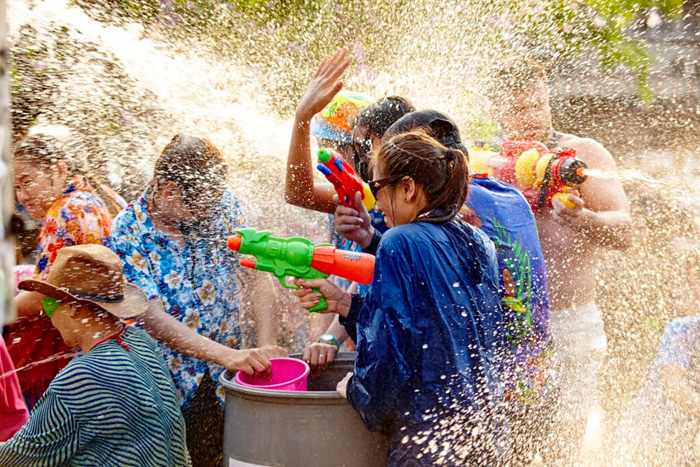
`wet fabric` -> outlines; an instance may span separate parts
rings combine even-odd
[[[390,436],[389,459],[420,458],[420,465],[432,465],[438,456],[444,457],[445,465],[461,465],[481,458],[487,466],[507,447],[506,425],[499,425],[493,406],[503,399],[502,386],[499,380],[500,362],[504,348],[503,325],[498,288],[497,260],[492,242],[480,231],[464,223],[456,221],[448,224],[413,223],[392,228],[384,235],[377,252],[374,282],[357,317],[357,358],[354,373],[347,387],[348,400],[370,430],[385,430]],[[450,448],[444,456],[441,448],[436,454],[428,446],[433,443]]]
[[[98,345],[85,355],[73,360],[59,373],[33,411],[26,425],[9,441],[0,447],[0,465],[29,467],[54,465],[83,467],[134,466],[190,466],[186,445],[184,423],[171,378],[155,343],[142,329],[128,327],[121,336],[122,341],[128,345],[128,351],[113,338]]]
[[[112,217],[104,202],[87,184],[83,176],[75,175],[62,195],[49,209],[42,223],[38,241],[38,257],[35,274],[38,279],[45,280],[60,249],[66,246],[94,243],[109,246],[110,227],[112,222]],[[60,334],[46,317],[42,315],[10,325],[6,340],[8,349],[15,365],[26,402],[31,408],[42,395],[55,375],[67,364],[72,352],[63,342]]]
[[[645,380],[641,391],[628,410],[620,426],[619,435],[622,442],[616,451],[621,457],[620,461],[633,465],[656,466],[696,466],[700,461],[696,446],[696,439],[700,431],[700,420],[682,410],[666,397],[661,381],[661,368],[666,365],[674,365],[686,370],[687,381],[696,393],[700,393],[700,316],[678,318],[667,325],[659,347],[659,352]]]
[[[491,177],[473,176],[470,180],[468,199],[461,213],[462,220],[482,229],[495,244],[499,270],[499,288],[503,306],[506,331],[506,340],[511,357],[507,365],[506,394],[511,412],[522,412],[526,406],[536,408],[544,402],[553,388],[550,365],[551,355],[549,320],[549,302],[545,261],[541,248],[535,219],[526,200],[515,187]]]
[[[28,411],[23,399],[18,379],[16,375],[14,366],[7,351],[4,341],[0,336],[0,442],[4,442],[13,436],[24,424],[28,418]]]
[[[112,248],[124,262],[124,273],[127,280],[143,289],[150,299],[160,297],[166,312],[203,336],[231,348],[241,348],[241,332],[238,283],[236,279],[239,266],[235,253],[226,247],[226,239],[237,230],[246,226],[242,209],[232,193],[227,192],[213,208],[211,217],[183,229],[186,239],[184,248],[155,228],[148,213],[145,193],[115,219],[112,234]],[[175,382],[182,405],[186,408],[207,369],[216,385],[223,367],[178,353],[159,343]],[[224,398],[223,387],[218,385],[217,394],[222,405]]]

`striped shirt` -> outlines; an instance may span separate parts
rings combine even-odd
[[[141,329],[127,327],[120,339],[128,348],[119,345],[114,338],[99,344],[85,355],[73,360],[59,373],[35,407],[26,425],[10,440],[0,447],[0,467],[59,466],[144,466],[190,466],[190,459],[186,448],[184,422],[171,377],[153,340]]]

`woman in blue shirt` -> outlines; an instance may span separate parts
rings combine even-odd
[[[474,465],[494,465],[500,462],[508,448],[507,426],[501,418],[502,386],[498,378],[504,349],[504,334],[498,287],[498,272],[494,245],[481,231],[455,218],[466,199],[468,190],[468,168],[464,152],[445,147],[422,132],[411,132],[391,138],[373,157],[372,168],[375,179],[370,184],[390,229],[383,237],[377,251],[375,274],[371,291],[364,297],[345,293],[326,280],[298,281],[304,288],[296,292],[305,308],[313,307],[321,296],[310,291],[317,286],[328,302],[328,310],[339,314],[351,337],[356,337],[358,354],[355,369],[337,387],[358,412],[369,430],[383,430],[391,438],[387,464],[393,466]]]

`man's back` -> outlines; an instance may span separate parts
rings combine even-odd
[[[29,421],[12,440],[0,448],[0,465],[8,466],[59,465],[78,466],[190,466],[185,440],[184,423],[172,380],[154,343],[143,330],[127,327],[118,339],[111,339],[99,344],[83,356],[71,362],[56,378],[35,408]]]

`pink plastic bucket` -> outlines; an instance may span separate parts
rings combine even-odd
[[[310,368],[308,364],[301,360],[290,358],[270,358],[272,378],[268,379],[256,376],[251,376],[239,371],[235,374],[235,382],[240,385],[252,388],[285,391],[307,391],[307,377],[310,372]]]

